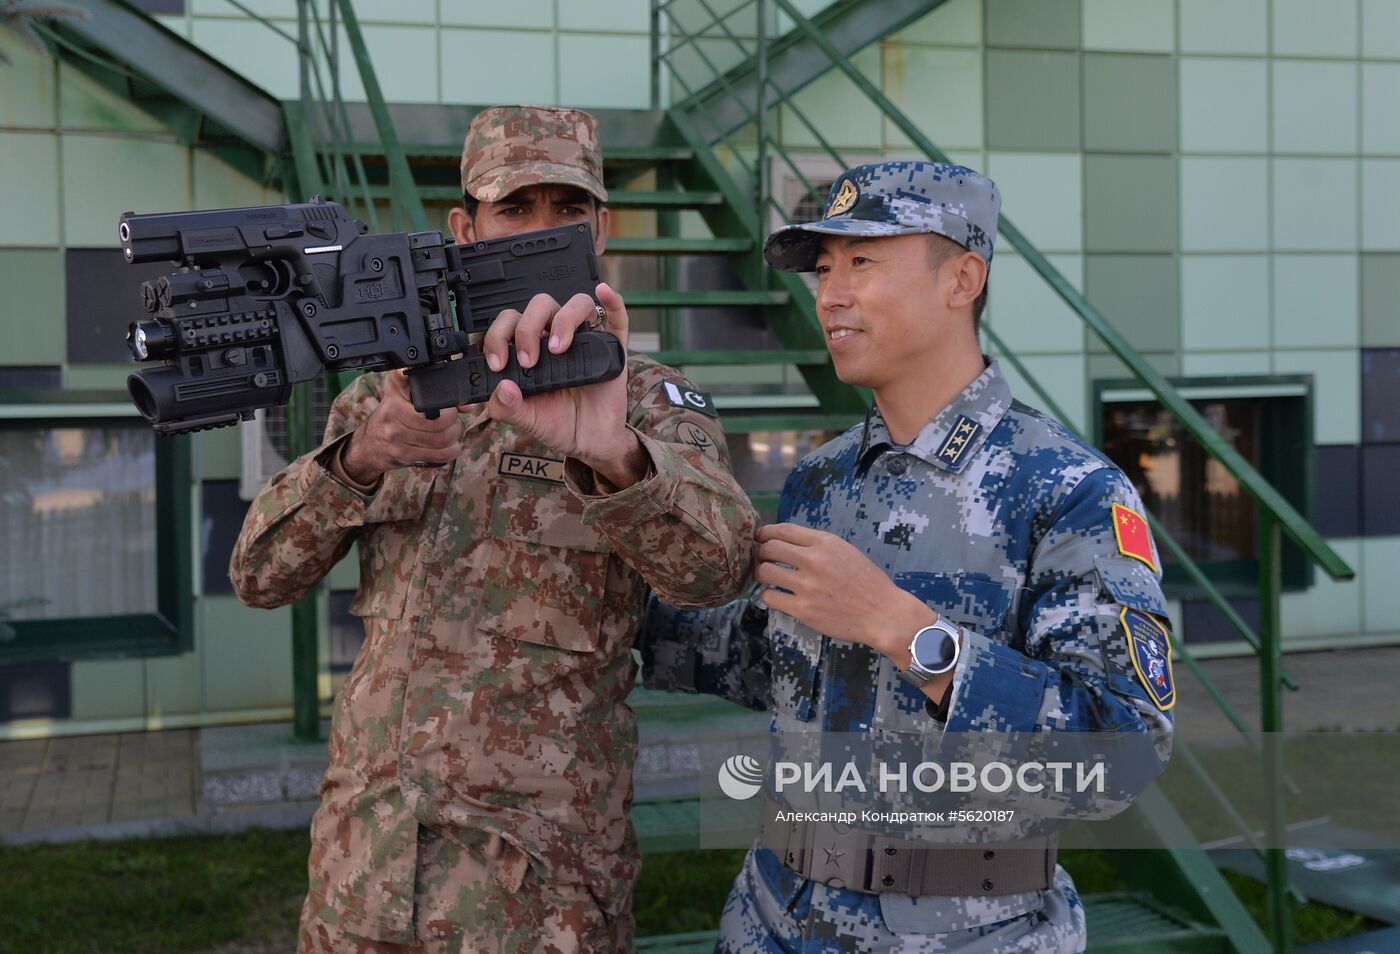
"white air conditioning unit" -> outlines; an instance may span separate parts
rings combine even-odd
[[[251,501],[275,474],[288,464],[287,415],[286,405],[256,410],[254,420],[240,424],[242,466],[239,489],[240,498]],[[330,407],[336,397],[327,385],[325,374],[315,378],[315,422],[312,441],[320,444]]]

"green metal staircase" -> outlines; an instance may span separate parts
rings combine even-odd
[[[771,224],[789,213],[770,191],[772,168],[787,168],[819,204],[826,190],[806,177],[784,145],[775,110],[805,131],[839,170],[848,164],[793,100],[796,93],[821,75],[838,70],[926,157],[947,161],[935,145],[850,63],[849,55],[935,9],[943,0],[838,0],[808,19],[788,0],[653,0],[652,110],[597,110],[612,210],[628,215],[631,226],[610,241],[607,258],[654,256],[658,280],[652,289],[623,287],[631,311],[653,314],[633,327],[651,334],[652,354],[714,387],[728,432],[839,430],[860,419],[869,398],[835,378],[809,293],[801,278],[765,268],[759,248]],[[462,135],[478,106],[388,105],[380,94],[350,0],[330,0],[328,23],[314,4],[300,0],[301,25],[297,37],[270,23],[302,65],[302,96],[281,103],[119,0],[69,0],[93,13],[89,21],[62,21],[44,29],[55,53],[159,117],[187,143],[211,150],[258,179],[280,182],[291,199],[318,192],[336,197],[377,230],[444,228],[447,208],[460,203],[457,166]],[[1279,619],[1280,545],[1285,533],[1335,580],[1353,572],[1279,493],[1265,482],[1004,217],[997,240],[1010,244],[1256,501],[1260,525],[1260,624],[1251,628],[1165,529],[1153,521],[1156,537],[1260,655],[1264,735],[1254,735],[1180,642],[1176,654],[1266,762],[1269,845],[1281,845],[1282,807],[1292,783],[1279,771],[1271,734],[1282,728],[1282,689],[1297,687],[1282,667]],[[1270,875],[1269,937],[1256,926],[1202,850],[1174,847],[1191,842],[1190,828],[1160,791],[1153,788],[1129,811],[1134,823],[1163,846],[1154,852],[1108,851],[1131,890],[1085,898],[1093,951],[1288,951],[1287,885],[1281,849],[1257,847]],[[695,801],[642,801],[633,811],[646,852],[673,851],[695,844]],[[298,711],[298,722],[315,726],[314,610],[302,608],[296,624],[300,681],[313,689]],[[761,316],[761,347],[692,347],[695,329],[748,328]],[[1032,385],[1043,408],[1069,420],[989,323],[983,326],[991,345]],[[727,288],[689,287],[685,265],[698,259],[724,263]],[[369,102],[344,103],[337,84],[341,56],[355,59]],[[710,950],[713,934],[643,940],[645,952]],[[672,703],[640,692],[633,702],[644,725],[675,710]],[[298,415],[302,441],[311,444],[310,402],[303,396]],[[733,709],[714,700],[695,709],[699,721]],[[1190,749],[1179,745],[1177,758],[1206,779]],[[350,49],[336,48],[337,20],[344,26]],[[760,507],[771,507],[773,494],[754,493]]]

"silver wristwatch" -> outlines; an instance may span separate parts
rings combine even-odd
[[[933,676],[949,672],[956,664],[960,649],[960,629],[941,617],[935,623],[916,632],[909,646],[911,660],[908,670],[900,670],[900,676],[915,687],[922,688]]]

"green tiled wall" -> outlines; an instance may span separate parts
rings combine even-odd
[[[987,45],[998,47],[1030,47],[1040,49],[1077,49],[1080,44],[1080,0],[987,0],[985,33]]]
[[[1270,342],[1270,263],[1267,255],[1218,255],[1182,255],[1181,260],[1181,344],[1184,352],[1219,350],[1257,351]],[[1261,352],[1266,373],[1268,354]]]
[[[65,240],[68,246],[114,247],[118,220],[124,211],[165,211],[189,205],[191,193],[191,151],[167,138],[115,137],[75,133],[62,136],[63,222]],[[121,189],[113,189],[113,182],[123,183]]]
[[[1081,142],[1080,56],[1066,52],[989,49],[986,56],[987,147],[993,149],[1020,150],[1078,150]]]
[[[1354,0],[1272,0],[1272,41],[1274,53],[1278,55],[1354,57],[1357,53],[1358,37],[1357,21],[1358,5]]]
[[[1277,60],[1272,64],[1273,150],[1277,153],[1335,154],[1348,155],[1356,152],[1358,143],[1357,112],[1354,108],[1342,108],[1341,104],[1357,103],[1357,70],[1354,62],[1299,61]]]
[[[997,182],[1002,195],[1004,208],[1015,211],[1015,223],[1042,252],[1079,251],[1083,245],[1083,162],[1079,153],[990,152],[986,164],[987,173]]]
[[[1115,327],[1135,349],[1145,352],[1175,352],[1180,350],[1180,283],[1177,257],[1170,255],[1103,255],[1089,254],[1086,258],[1085,276],[1086,296],[1103,314],[1111,317]],[[1107,347],[1094,335],[1090,335],[1089,347],[1092,352],[1107,352]]]
[[[1400,347],[1400,253],[1373,253],[1361,255],[1361,297],[1362,347]]]
[[[1320,250],[1353,251],[1357,248],[1358,200],[1358,163],[1353,159],[1329,158],[1277,158],[1272,161],[1273,195],[1273,244],[1276,252]]]
[[[995,277],[989,287],[989,304],[984,319],[1017,354],[1079,354],[1083,352],[1083,325],[1080,319],[1020,256],[1002,253],[995,258]],[[1082,257],[1066,255],[1051,255],[1048,260],[1078,289],[1082,290]]]
[[[0,32],[0,51],[9,61],[9,65],[0,70],[0,128],[49,128],[53,127],[57,104],[56,91],[57,82],[51,61],[35,52],[9,30]]]
[[[1176,90],[1174,64],[1171,57],[1096,53],[1083,56],[1084,103],[1084,148],[1094,151],[1147,152],[1171,152],[1176,143]]]
[[[1183,57],[1178,60],[1180,115],[1180,144],[1183,152],[1224,152],[1265,153],[1268,148],[1269,111],[1268,64],[1262,60],[1249,60]]]
[[[1400,159],[1364,159],[1361,163],[1361,245],[1366,250],[1400,250]]]
[[[883,67],[883,91],[911,119],[945,148],[981,149],[984,141],[982,99],[982,53],[976,50],[906,46],[890,46],[885,51]],[[891,122],[885,121],[884,144],[894,148],[907,148],[911,143]]]
[[[245,607],[233,596],[209,596],[202,599],[199,611],[201,630],[201,669],[205,687],[205,708],[212,712],[289,706],[291,697],[290,609],[262,610]]]
[[[1170,0],[1083,0],[1083,45],[1087,49],[1151,52],[1171,52],[1174,47],[1174,3]]]
[[[891,39],[892,43],[902,45],[918,44],[952,46],[962,45],[981,47],[983,35],[983,0],[948,0],[942,6],[894,35]]]
[[[25,170],[25,175],[0,175],[0,208],[6,210],[0,216],[0,246],[56,246],[59,242],[61,222],[55,211],[59,197],[59,176],[57,172],[59,151],[59,137],[50,133],[23,131],[0,131],[0,170]]]
[[[1178,245],[1177,162],[1166,156],[1089,154],[1085,158],[1085,242],[1087,250],[1106,252],[1174,252]]]
[[[1269,0],[1178,0],[1180,26],[1178,50],[1182,53],[1238,54],[1265,54],[1268,48],[1268,24]]]
[[[1361,44],[1363,57],[1379,57],[1400,58],[1400,6],[1392,0],[1361,0]]]
[[[5,289],[5,303],[0,308],[0,353],[7,363],[19,365],[59,365],[65,360],[65,324],[62,317],[64,282],[61,254],[55,249],[0,248],[0,288]]]
[[[1180,249],[1189,252],[1218,252],[1263,251],[1268,249],[1269,196],[1267,160],[1254,157],[1184,156],[1179,161],[1181,198]]]
[[[1331,347],[1359,347],[1359,317],[1357,257],[1352,255],[1277,255],[1275,259],[1273,344],[1276,349]]]

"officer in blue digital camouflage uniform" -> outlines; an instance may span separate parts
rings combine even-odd
[[[718,694],[753,708],[772,708],[778,748],[806,732],[937,745],[960,734],[1012,733],[1063,740],[1063,733],[1106,731],[1134,746],[1146,770],[1089,803],[1047,805],[1048,814],[1103,818],[1122,810],[1165,765],[1170,756],[1174,691],[1159,559],[1133,486],[1113,463],[1034,409],[1014,400],[1000,367],[981,353],[976,329],[985,300],[1000,198],[994,182],[966,168],[923,162],[889,162],[850,169],[834,182],[821,220],[782,228],[769,237],[763,253],[774,268],[818,273],[817,311],[840,379],[873,389],[875,405],[866,421],[803,459],[784,484],[776,524],[759,531],[761,600],[684,613],[652,601],[640,640],[647,687]],[[730,952],[1076,952],[1086,944],[1084,912],[1068,874],[1055,863],[1054,836],[1023,839],[1009,852],[964,847],[929,850],[876,834],[820,832],[805,824],[769,825],[749,853],[724,910],[718,950]]]

